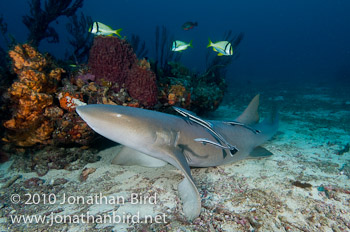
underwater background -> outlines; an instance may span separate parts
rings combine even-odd
[[[295,231],[350,231],[350,1],[342,0],[293,0],[200,1],[66,0],[5,0],[0,3],[0,231]],[[260,94],[260,115],[262,120],[269,117],[271,110],[277,109],[280,121],[277,133],[262,146],[274,154],[264,159],[250,159],[222,166],[190,169],[201,197],[201,214],[190,222],[183,212],[177,186],[184,176],[170,164],[153,169],[137,166],[112,165],[112,159],[123,147],[95,133],[74,110],[78,106],[88,104],[106,104],[136,107],[177,115],[172,106],[192,111],[204,120],[232,121],[236,119],[256,94]],[[115,215],[113,213],[156,217],[164,214],[164,221],[137,223],[94,221],[102,215]],[[59,203],[67,196],[88,198],[97,194],[109,197],[121,197],[129,200],[122,203]],[[134,193],[157,197],[157,204],[131,204],[129,197]],[[22,216],[52,216],[58,220],[35,223],[13,220]],[[83,215],[77,223],[61,221],[62,215]],[[40,198],[39,204],[25,202],[26,197],[35,195]],[[93,32],[97,28],[108,31]],[[45,201],[43,197],[49,197],[52,201]],[[93,219],[85,220],[90,214]],[[226,47],[232,47],[232,53]]]
[[[326,79],[332,84],[332,80],[343,79],[349,76],[349,68],[350,52],[349,47],[350,33],[348,28],[350,3],[344,0],[329,1],[325,0],[295,1],[253,1],[184,1],[180,0],[175,2],[157,0],[147,1],[129,1],[125,0],[115,1],[102,0],[97,2],[86,0],[83,6],[79,11],[83,11],[85,15],[91,16],[94,21],[100,21],[114,28],[123,28],[122,34],[129,37],[133,34],[139,35],[146,43],[149,52],[148,56],[154,57],[155,26],[164,25],[178,39],[185,41],[193,40],[194,48],[183,53],[181,61],[192,69],[202,71],[205,67],[205,56],[208,39],[220,41],[226,31],[232,30],[234,34],[241,32],[245,34],[239,50],[240,56],[231,66],[227,79],[254,80],[270,79],[281,80],[315,80]],[[8,25],[8,30],[20,42],[26,41],[28,31],[22,22],[22,17],[29,9],[27,0],[15,0],[13,1],[0,1],[2,13]],[[39,48],[43,51],[48,51],[62,59],[66,50],[70,49],[67,43],[68,36],[65,25],[68,21],[66,17],[60,17],[53,24],[60,37],[60,44],[47,44],[45,40]],[[182,30],[181,25],[187,21],[198,21],[198,27],[188,31]]]

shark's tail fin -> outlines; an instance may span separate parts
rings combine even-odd
[[[276,105],[275,104],[272,108],[272,112],[270,118],[268,119],[270,124],[274,125],[276,128],[277,130],[279,122],[278,106]]]
[[[261,144],[267,141],[268,140],[277,132],[278,128],[279,120],[277,107],[273,107],[273,109],[272,113],[270,117],[265,119],[262,122],[255,125],[254,128],[260,131],[260,133],[256,135],[257,139],[256,138],[255,143],[256,147],[250,152],[248,158],[262,158],[267,157],[273,155],[270,151],[264,148],[259,146]]]
[[[278,107],[277,106],[273,106],[272,112],[270,116],[262,121],[261,123],[257,124],[254,128],[261,131],[260,135],[258,136],[261,136],[261,140],[265,141],[269,139],[276,133],[278,129],[279,123]]]

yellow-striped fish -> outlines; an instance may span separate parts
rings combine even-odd
[[[209,45],[208,43],[207,48],[212,47],[214,51],[218,52],[218,56],[229,56],[233,54],[233,51],[231,43],[227,41],[219,41],[215,43],[213,43],[209,38]]]
[[[121,37],[120,32],[123,29],[119,29],[115,30],[111,28],[111,27],[99,22],[94,22],[92,26],[90,26],[89,31],[90,33],[98,35],[110,36],[114,36],[112,35],[115,34],[120,37]]]
[[[186,50],[189,47],[193,47],[192,45],[192,41],[191,39],[190,43],[188,43],[178,40],[177,40],[173,42],[172,45],[172,51],[176,51],[175,52]]]

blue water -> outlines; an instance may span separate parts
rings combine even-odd
[[[244,38],[239,48],[240,57],[230,67],[227,77],[228,81],[233,79],[244,80],[264,80],[268,79],[291,80],[318,80],[322,79],[331,80],[341,79],[349,81],[350,77],[350,32],[349,28],[350,18],[350,1],[344,0],[295,0],[291,1],[279,0],[262,1],[258,0],[235,1],[227,0],[207,1],[187,1],[181,0],[173,1],[153,0],[149,1],[115,0],[102,0],[96,1],[86,0],[82,9],[78,10],[92,17],[94,21],[100,21],[116,29],[123,28],[122,35],[129,37],[133,34],[137,34],[146,41],[150,57],[154,56],[155,26],[164,25],[177,39],[185,41],[193,40],[194,48],[184,51],[181,60],[185,65],[194,70],[201,71],[205,70],[205,55],[207,51],[208,36],[214,41],[221,40],[226,31],[232,30],[234,34],[244,32]],[[29,12],[29,3],[25,0],[5,0],[0,2],[0,10],[8,24],[9,31],[20,42],[25,42],[27,37],[27,29],[22,22],[22,16]],[[65,52],[70,49],[65,25],[68,21],[66,17],[61,17],[50,25],[58,31],[60,38],[60,44],[48,44],[45,40],[41,43],[40,50],[49,52],[60,58],[64,57]],[[180,26],[187,21],[197,21],[199,26],[189,31],[183,31]],[[5,45],[1,37],[1,46]]]

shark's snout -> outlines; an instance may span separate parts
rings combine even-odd
[[[125,123],[117,117],[119,109],[119,107],[114,106],[114,110],[112,110],[111,105],[95,104],[90,104],[92,105],[77,106],[76,111],[81,118],[95,131],[105,137],[119,143],[122,141],[121,137],[122,137],[121,133],[125,132],[123,126]]]
[[[96,119],[101,118],[101,119],[113,113],[118,113],[111,110],[111,105],[96,104],[92,104],[90,105],[78,106],[76,109],[76,111],[79,115],[81,117],[86,121],[92,118]],[[116,111],[116,109],[113,110]]]
[[[105,127],[109,128],[108,127],[108,123],[111,122],[112,124],[114,117],[112,116],[116,114],[117,113],[111,111],[111,109],[110,105],[105,105],[101,104],[101,105],[97,104],[93,104],[91,105],[77,106],[76,111],[81,118],[91,127],[98,130],[98,131],[106,129]]]
[[[95,116],[93,115],[96,114],[96,109],[94,109],[94,107],[89,105],[85,105],[83,106],[78,106],[76,109],[76,111],[81,118],[86,122],[89,124],[90,120],[88,119],[90,119]]]
[[[80,106],[76,107],[76,112],[81,116],[87,115],[92,113],[94,111],[94,107],[90,105],[83,105],[85,106]]]
[[[144,120],[145,114],[153,114],[153,112],[141,109],[123,106],[99,104],[93,104],[89,105],[76,107],[76,111],[83,120],[97,133],[111,140],[129,147],[133,148],[146,145],[155,141],[155,132],[149,129],[153,127],[151,126]]]
[[[100,117],[96,117],[97,115],[97,111],[95,106],[87,105],[83,105],[85,106],[80,106],[76,107],[76,111],[81,118],[93,129],[97,129],[96,127],[100,122],[101,118]]]
[[[80,117],[81,116],[83,115],[81,114],[85,114],[83,113],[87,110],[85,110],[85,106],[78,106],[77,108],[76,106],[76,111]]]

